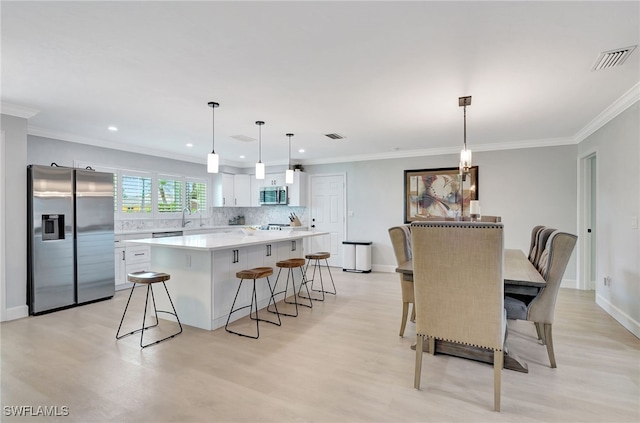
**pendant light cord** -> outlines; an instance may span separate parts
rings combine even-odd
[[[466,103],[464,107],[463,106],[464,116],[464,148],[465,152],[467,150],[466,135]]]

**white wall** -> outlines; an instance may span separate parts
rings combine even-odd
[[[5,275],[5,295],[3,299],[5,307],[5,316],[1,317],[8,320],[27,315],[28,310],[26,306],[26,287],[27,273],[26,269],[27,233],[27,179],[26,175],[27,155],[27,119],[2,114],[1,119],[1,125],[5,135],[4,156],[3,170],[5,178],[4,183],[4,216],[5,226],[1,228],[5,239],[4,271]]]
[[[632,216],[640,219],[640,104],[636,103],[579,144],[580,156],[595,150],[597,157],[597,196],[596,225],[597,229],[596,302],[635,335],[640,337],[640,230],[631,228]],[[606,275],[611,277],[611,286],[604,286],[603,280]]]
[[[576,166],[577,145],[487,152],[474,152],[474,164],[479,166],[478,178],[479,196],[483,215],[500,215],[505,226],[505,247],[528,251],[531,229],[536,225],[542,224],[576,234]],[[457,167],[458,155],[444,155],[412,158],[305,166],[305,171],[311,174],[318,173],[347,172],[347,210],[353,212],[353,216],[348,218],[348,229],[347,238],[373,241],[372,258],[374,270],[394,271],[395,260],[387,231],[389,227],[403,223],[404,205],[404,170],[449,167]],[[565,283],[575,286],[576,264],[575,251],[565,273]]]

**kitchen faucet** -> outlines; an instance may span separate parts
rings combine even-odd
[[[188,212],[190,216],[191,212],[192,211],[188,208],[190,207],[185,207],[182,212],[182,225],[183,229],[187,224],[191,222],[192,221],[186,220],[185,219],[185,212]]]

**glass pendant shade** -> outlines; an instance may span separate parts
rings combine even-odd
[[[219,173],[219,156],[215,152],[215,108],[219,107],[219,103],[215,102],[209,102],[208,106],[212,108],[212,151],[208,154],[207,159],[207,173]]]
[[[218,173],[219,171],[219,155],[213,152],[208,154],[207,159],[207,172],[210,173]]]
[[[256,163],[256,179],[262,180],[265,179],[265,164],[261,162],[257,162],[259,163]]]
[[[465,148],[461,151],[460,156],[460,164],[459,164],[461,172],[468,172],[468,171],[472,164],[472,151]]]
[[[261,127],[266,123],[263,121],[256,121],[255,124],[258,125],[259,129],[259,159],[257,163],[256,164],[256,179],[261,180],[265,179],[265,166],[263,162],[262,164],[261,157]]]
[[[285,173],[285,183],[288,184],[293,184],[294,182],[294,174],[292,169],[291,168],[291,137],[295,135],[291,133],[287,133],[286,135],[288,138],[288,167]]]

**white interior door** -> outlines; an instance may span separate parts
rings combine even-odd
[[[311,175],[311,219],[310,226],[317,231],[328,232],[327,236],[310,237],[311,252],[328,251],[332,254],[329,260],[329,266],[342,267],[342,242],[345,238],[346,231],[345,222],[345,177],[343,173],[339,175]]]

